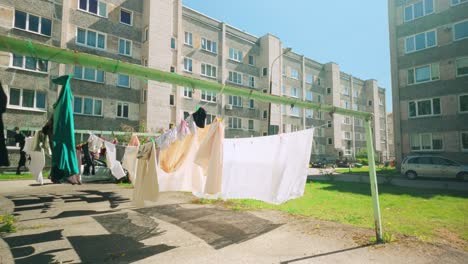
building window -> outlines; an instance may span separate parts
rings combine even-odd
[[[253,55],[249,55],[249,57],[248,61],[249,65],[253,65],[252,66],[255,64],[254,57]]]
[[[410,137],[411,150],[414,151],[434,151],[443,150],[443,140],[441,136],[437,136],[430,133],[423,133],[421,134],[412,134]]]
[[[206,116],[205,125],[208,125],[213,123],[213,122],[216,118],[216,116],[211,114],[207,114]]]
[[[184,120],[187,119],[190,115],[190,113],[186,111],[183,112]]]
[[[350,102],[346,101],[344,101],[342,102],[343,108],[348,109],[350,109]]]
[[[320,111],[315,112],[317,113],[317,115],[316,119],[321,120],[322,120],[322,112]]]
[[[353,97],[355,98],[359,97],[359,91],[358,90],[354,90],[353,93]]]
[[[306,77],[306,83],[311,84],[313,83],[313,75],[311,74],[307,74]]]
[[[468,2],[468,0],[451,0],[451,5],[453,6],[466,2]]]
[[[296,107],[292,107],[290,113],[291,116],[299,117],[300,115],[300,108]]]
[[[414,68],[408,69],[408,84],[414,84],[426,82],[430,81],[439,80],[440,76],[439,68],[439,64],[438,63],[434,63],[432,64]]]
[[[176,42],[175,38],[172,37],[171,40],[171,44],[170,42],[171,49],[176,49]]]
[[[291,89],[290,93],[291,97],[296,97],[297,99],[298,95],[298,88],[294,87],[291,87]]]
[[[40,60],[33,57],[24,56],[15,54],[12,54],[11,65],[12,68],[22,69],[25,70],[39,72],[47,73],[48,71],[48,61],[44,60]]]
[[[118,73],[118,77],[117,86],[124,87],[128,87],[126,88],[130,87],[130,77],[129,75],[119,74]]]
[[[263,76],[267,76],[268,74],[268,68],[264,67],[263,70]]]
[[[409,104],[409,117],[418,117],[425,116],[440,115],[441,111],[440,98],[434,98],[432,99],[423,100],[415,101],[410,101]]]
[[[46,93],[44,92],[32,90],[24,89],[9,88],[9,106],[21,108],[37,109],[44,110],[46,109]]]
[[[175,104],[175,99],[173,94],[170,94],[169,101],[170,106],[174,106]]]
[[[313,118],[313,110],[311,109],[307,109],[305,110],[306,118]]]
[[[236,107],[242,107],[242,98],[239,96],[232,96],[230,95],[228,99],[229,104]]]
[[[147,100],[147,90],[143,90],[143,102],[144,104]]]
[[[217,42],[209,40],[205,38],[201,38],[201,46],[202,50],[205,50],[213,53],[217,53]]]
[[[21,11],[15,10],[15,16],[14,27],[18,29],[47,36],[51,36],[52,28],[52,20],[43,17],[37,16]]]
[[[175,67],[173,66],[170,67],[170,72],[173,73],[175,72]]]
[[[229,117],[228,120],[228,128],[233,129],[241,129],[242,127],[242,120],[241,118],[233,117]]]
[[[125,39],[119,38],[119,54],[129,56],[133,55],[132,54],[132,42],[131,40],[127,40]]]
[[[190,32],[185,32],[184,39],[184,44],[191,46],[193,46],[192,33]]]
[[[192,72],[192,59],[188,58],[184,58],[184,70],[188,72]]]
[[[350,117],[346,117],[343,119],[343,123],[349,125],[351,124],[351,118]]]
[[[466,95],[460,95],[459,98],[459,111],[462,113],[468,113],[468,94],[464,94]]]
[[[250,109],[254,109],[255,107],[254,103],[254,99],[249,99],[249,107]]]
[[[143,39],[144,37],[143,42],[145,42],[149,40],[149,28],[147,27],[145,27],[144,32]]]
[[[268,112],[269,111],[265,110],[263,112],[263,119],[267,119],[268,117]]]
[[[242,62],[243,58],[243,56],[242,52],[238,50],[233,48],[229,48],[229,59],[239,62]]]
[[[459,40],[463,39],[468,38],[468,20],[465,20],[465,21],[454,24],[453,29],[453,39],[455,40]]]
[[[333,143],[333,138],[328,137],[327,139],[327,143],[328,145],[332,145]]]
[[[242,85],[242,75],[241,73],[229,71],[229,74],[228,81],[236,84]]]
[[[457,77],[462,76],[468,75],[468,57],[463,57],[465,58],[458,58],[456,61],[456,73]]]
[[[379,105],[382,106],[384,105],[384,101],[382,97],[379,97]]]
[[[93,98],[74,96],[74,113],[77,114],[89,115],[98,116],[102,116],[102,100]]]
[[[132,17],[133,13],[131,11],[121,8],[120,11],[120,23],[132,26]]]
[[[405,22],[408,22],[418,18],[424,16],[431,14],[434,12],[434,5],[433,0],[424,0],[415,3],[404,8],[404,18]]]
[[[352,109],[356,111],[358,111],[358,105],[355,103],[352,104]]]
[[[344,134],[344,139],[349,140],[351,140],[351,132],[349,132],[345,131]]]
[[[409,53],[429,48],[433,47],[437,45],[437,37],[436,30],[430,30],[432,31],[425,32],[411,36],[405,38],[405,49],[406,53]],[[467,25],[468,27],[468,23],[467,21]]]
[[[77,28],[76,41],[77,44],[86,46],[88,47],[101,49],[105,50],[106,48],[106,35],[103,33],[86,29],[81,28]]]
[[[184,89],[183,92],[183,97],[186,98],[192,99],[192,88],[186,87],[182,88]]]
[[[297,69],[293,69],[292,67],[291,71],[291,75],[290,77],[297,80],[299,79],[299,73]]]
[[[118,102],[117,105],[117,117],[122,118],[128,118],[129,110],[129,105],[128,103]]]
[[[103,17],[107,17],[107,4],[99,0],[79,0],[78,3],[78,9],[83,11],[97,15]]]
[[[327,126],[328,128],[332,128],[332,121],[330,120],[327,121]]]
[[[253,76],[249,76],[249,87],[254,88],[255,88],[255,77]]]
[[[78,66],[75,66],[74,71],[74,78],[89,81],[101,83],[104,83],[104,71],[96,70],[96,69]]]
[[[372,104],[372,100],[368,100],[368,106],[372,106],[373,102]]]
[[[306,100],[309,101],[313,101],[313,92],[309,90],[307,90],[306,93]]]
[[[248,129],[250,130],[254,130],[254,120],[250,120],[252,119],[248,120]]]
[[[461,147],[463,151],[468,151],[468,132],[461,132]]]
[[[201,66],[201,75],[204,76],[214,78],[218,77],[217,76],[217,67],[209,64],[202,63]]]
[[[331,88],[327,88],[326,90],[327,94],[331,94]]]
[[[215,92],[202,90],[201,95],[201,99],[202,101],[211,102],[215,103],[216,101],[216,94]]]
[[[342,94],[348,96],[349,96],[349,87],[343,86]]]
[[[321,103],[322,102],[321,97],[321,95],[317,95],[317,102]]]

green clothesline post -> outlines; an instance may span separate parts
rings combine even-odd
[[[382,229],[380,212],[379,208],[377,184],[374,160],[374,153],[372,141],[372,132],[370,128],[371,113],[358,111],[337,107],[330,105],[308,102],[303,100],[279,96],[261,92],[257,90],[239,88],[221,84],[217,82],[207,81],[163,71],[117,60],[80,52],[42,44],[9,36],[0,35],[0,51],[4,51],[26,56],[33,54],[39,59],[46,60],[69,65],[77,65],[94,68],[108,72],[124,74],[146,79],[199,89],[215,92],[220,92],[224,94],[240,96],[265,102],[287,105],[292,105],[303,108],[319,110],[333,114],[341,114],[365,119],[367,123],[366,128],[366,135],[369,165],[369,174],[370,178],[375,221],[377,236],[377,241],[382,241]]]

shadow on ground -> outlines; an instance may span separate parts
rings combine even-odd
[[[240,243],[254,238],[273,230],[282,225],[275,224],[270,221],[255,216],[247,212],[239,211],[233,211],[228,209],[199,207],[195,208],[185,208],[177,204],[172,205],[168,205],[145,208],[135,210],[136,212],[163,220],[164,221],[174,224],[200,238],[210,245],[215,249],[219,249],[236,243]]]
[[[416,188],[395,186],[390,184],[379,184],[378,188],[379,194],[407,195],[415,197],[425,198],[429,199],[435,196],[447,196],[463,198],[468,198],[468,193],[463,191],[448,190],[440,189],[432,189]],[[371,195],[370,184],[368,183],[345,182],[329,180],[331,181],[316,180],[307,182],[316,182],[325,184],[330,185],[322,188],[324,190],[344,192],[360,194],[365,195]]]

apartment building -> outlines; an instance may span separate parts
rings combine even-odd
[[[246,89],[259,91],[373,113],[374,144],[380,159],[386,159],[387,148],[386,135],[385,90],[379,87],[376,80],[362,80],[341,71],[335,62],[322,64],[285,48],[279,38],[270,34],[258,37],[220,21],[183,6],[181,0],[127,0],[15,1],[0,0],[2,34],[8,34],[61,47],[143,65],[148,67]],[[51,78],[67,73],[75,74],[72,83],[76,129],[115,131],[143,126],[150,131],[164,130],[177,123],[201,106],[208,110],[207,124],[211,123],[215,117],[222,117],[226,126],[225,137],[251,137],[295,131],[312,127],[318,127],[315,133],[313,159],[323,157],[352,157],[365,147],[364,120],[322,112],[261,102],[252,99],[215,93],[192,87],[185,87],[75,66],[57,65],[51,62],[35,60],[34,56],[24,58],[24,63],[20,65],[20,59],[9,53],[2,53],[0,77],[7,83],[5,88],[10,97],[5,123],[9,129],[17,125],[24,128],[41,126],[52,112],[52,105],[57,95],[57,87],[50,82]],[[32,60],[36,61],[37,67],[31,70]],[[18,116],[23,123],[18,123]]]
[[[395,159],[395,155],[394,136],[393,115],[393,113],[388,113],[387,116],[387,134],[389,159],[391,160]]]
[[[468,0],[425,0],[403,1],[389,0],[389,15],[390,43],[392,74],[395,148],[397,161],[401,161],[406,156],[412,154],[433,154],[468,163]]]

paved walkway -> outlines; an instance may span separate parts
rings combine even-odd
[[[279,212],[266,210],[258,211],[243,211],[229,210],[222,207],[192,203],[194,198],[191,194],[176,192],[162,193],[159,201],[145,208],[138,209],[131,206],[130,199],[133,190],[110,184],[98,184],[77,186],[65,185],[55,185],[35,186],[33,181],[20,181],[1,181],[0,186],[2,207],[16,215],[19,220],[17,233],[4,235],[0,241],[0,263],[147,263],[464,263],[468,257],[468,253],[445,246],[425,244],[414,239],[406,238],[397,243],[381,245],[369,245],[368,240],[374,235],[372,230],[301,217],[295,217]]]

